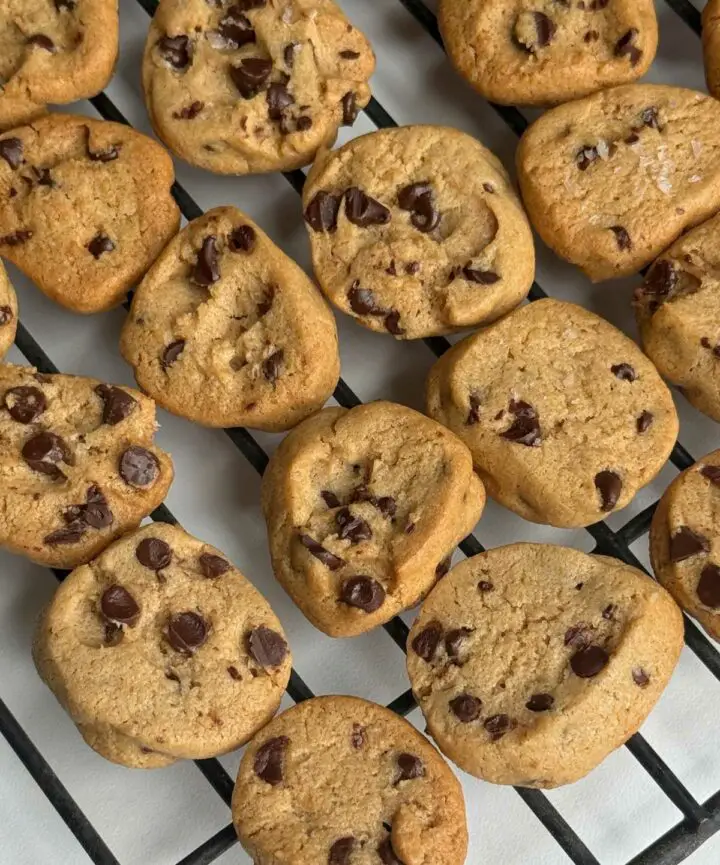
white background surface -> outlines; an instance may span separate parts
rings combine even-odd
[[[176,862],[229,822],[229,811],[192,762],[153,772],[131,771],[111,765],[90,751],[34,672],[29,654],[35,616],[54,591],[55,578],[49,571],[0,552],[0,694],[123,865],[164,865]],[[166,503],[187,529],[224,550],[269,599],[282,620],[292,645],[296,669],[316,693],[346,692],[386,703],[408,688],[403,655],[383,630],[348,641],[334,641],[311,628],[272,578],[258,504],[260,478],[223,432],[205,430],[162,413],[159,444],[174,454],[177,476]],[[374,95],[398,123],[429,122],[455,125],[478,137],[511,167],[517,138],[498,116],[453,73],[441,50],[396,0],[340,0],[348,16],[370,37],[378,56]],[[682,817],[623,747],[583,781],[548,795],[603,865],[622,865]],[[670,686],[641,732],[700,801],[720,789],[720,750],[717,746],[720,686],[687,648]],[[61,370],[131,385],[133,377],[116,350],[124,309],[91,318],[80,318],[53,305],[11,268],[11,277],[18,289],[22,321]],[[0,864],[5,865],[84,864],[90,861],[5,741],[0,737]],[[468,864],[567,865],[568,859],[513,790],[489,785],[460,774],[466,791],[471,840]],[[339,323],[344,378],[363,400],[387,397],[420,409],[423,381],[434,357],[424,343],[399,343],[342,319]],[[285,251],[307,267],[309,253],[297,194],[281,175],[238,179],[214,177],[178,163],[178,177],[202,207],[233,203],[257,220]],[[552,295],[578,301],[635,335],[629,303],[635,280],[592,287],[575,269],[559,263],[539,242],[538,282]],[[149,18],[135,0],[121,0],[121,61],[107,93],[136,127],[150,132],[140,94],[139,65]],[[662,43],[649,79],[704,89],[699,39],[662,0],[657,1]],[[488,547],[526,538],[592,549],[588,533],[532,526],[490,502],[476,535]],[[678,398],[682,440],[696,458],[719,446],[717,427]],[[660,495],[676,470],[669,464],[654,484],[609,523],[616,528]],[[716,837],[688,860],[691,865],[716,865],[720,860],[720,838]],[[245,865],[250,861],[236,844],[218,862],[222,865]],[[343,130],[341,141],[374,128],[363,114],[352,130]],[[279,437],[259,434],[255,437],[270,452]],[[640,560],[648,561],[645,537],[633,547]],[[234,775],[239,754],[221,760]],[[15,348],[8,360],[24,362]],[[423,727],[417,711],[409,719]],[[79,109],[93,115],[91,105]]]

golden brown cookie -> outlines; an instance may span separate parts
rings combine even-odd
[[[0,359],[6,354],[15,339],[18,317],[18,308],[16,294],[0,259]]]
[[[702,11],[702,39],[706,80],[709,91],[716,98],[720,97],[720,0],[709,0]]]

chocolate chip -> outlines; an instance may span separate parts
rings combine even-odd
[[[186,343],[185,339],[179,339],[170,343],[164,350],[161,360],[161,366],[166,369],[175,363],[175,362],[184,350]]]
[[[281,376],[284,370],[284,349],[278,349],[263,361],[262,366],[262,371],[265,378],[268,382],[273,383]]]
[[[526,708],[534,712],[544,712],[550,710],[554,703],[554,698],[551,694],[545,693],[538,693],[532,695],[526,704]]]
[[[320,494],[328,508],[332,509],[337,508],[341,506],[341,502],[337,496],[333,492],[323,490]]]
[[[479,422],[480,414],[481,401],[478,394],[473,393],[469,395],[469,412],[466,421],[466,425],[472,426]]]
[[[491,285],[496,283],[500,280],[500,276],[496,272],[471,267],[471,262],[468,262],[459,273],[468,281],[482,285]]]
[[[416,528],[416,524],[414,522],[410,521],[409,521],[406,526],[404,530],[405,535],[410,535],[414,532]]]
[[[617,57],[627,56],[634,67],[639,62],[643,52],[633,44],[639,35],[639,31],[635,28],[630,28],[616,43],[614,52]]]
[[[720,568],[715,564],[710,563],[705,566],[701,572],[700,579],[697,588],[697,596],[702,604],[713,609],[720,607]]]
[[[6,391],[3,398],[3,404],[12,419],[21,424],[29,424],[35,421],[45,410],[47,406],[47,400],[42,391],[32,386],[17,386]]]
[[[577,153],[575,158],[577,166],[581,171],[585,171],[600,157],[596,147],[587,145],[580,149]]]
[[[632,382],[636,380],[637,374],[633,367],[626,363],[622,363],[611,366],[611,372],[619,379],[623,381]]]
[[[293,67],[296,54],[301,47],[300,43],[294,42],[286,44],[283,50],[283,59],[286,66],[290,69]]]
[[[652,424],[654,420],[654,415],[645,409],[638,417],[636,420],[636,427],[639,434],[646,432]]]
[[[14,315],[12,309],[8,306],[4,305],[0,307],[0,326],[6,325],[13,319]]]
[[[351,744],[354,749],[358,750],[364,747],[367,739],[365,728],[361,725],[357,723],[353,723],[353,726],[351,736]]]
[[[450,708],[459,721],[463,723],[469,723],[475,720],[479,717],[482,707],[482,701],[478,698],[468,693],[463,693],[449,701]]]
[[[533,54],[550,43],[554,37],[556,30],[556,26],[552,19],[542,12],[534,11],[524,11],[516,18],[513,30],[513,40],[519,48],[529,53]]]
[[[252,44],[256,42],[256,33],[249,19],[244,15],[239,7],[235,5],[228,10],[228,14],[219,23],[217,32],[228,48],[235,50],[247,44]]]
[[[132,446],[124,451],[119,462],[119,474],[128,485],[138,488],[145,488],[151,486],[155,481],[160,471],[160,465],[153,453],[140,446]]]
[[[121,146],[120,144],[113,144],[104,149],[97,151],[91,151],[88,142],[87,155],[90,160],[105,163],[113,161],[119,158]],[[88,137],[90,132],[88,127]]]
[[[508,732],[512,729],[513,724],[510,718],[507,714],[497,714],[487,718],[484,723],[484,728],[490,735],[491,741],[496,741],[503,737]]]
[[[607,652],[602,647],[595,645],[590,645],[580,649],[571,657],[570,664],[572,670],[578,677],[585,678],[590,678],[598,675],[607,664],[609,659]]]
[[[342,114],[342,125],[347,126],[352,126],[356,119],[359,113],[359,109],[357,105],[357,99],[354,91],[350,91],[345,93],[341,100]]]
[[[445,637],[445,646],[448,656],[453,659],[457,659],[468,636],[472,633],[472,629],[466,627],[462,627],[449,631]]]
[[[205,107],[205,102],[197,100],[179,110],[172,113],[173,119],[190,120],[195,119]]]
[[[350,865],[352,852],[356,845],[356,839],[352,836],[348,836],[339,839],[334,842],[331,847],[328,856],[328,865]]]
[[[250,225],[242,225],[233,230],[228,237],[228,245],[231,251],[236,252],[240,252],[251,253],[255,248],[257,237],[255,230]]]
[[[388,311],[377,303],[374,292],[369,289],[360,288],[357,280],[350,289],[347,294],[348,299],[351,309],[359,315],[373,315],[381,316],[386,314]]]
[[[205,287],[212,285],[220,279],[220,274],[216,238],[213,234],[203,240],[201,249],[198,253],[196,263],[193,270],[192,279],[195,284]]]
[[[511,399],[509,406],[509,410],[515,417],[510,427],[499,435],[507,440],[519,444],[531,447],[541,446],[542,437],[539,419],[534,407],[524,401]]]
[[[340,592],[340,600],[348,605],[362,610],[367,613],[372,613],[381,607],[385,599],[385,590],[381,584],[367,576],[356,576],[343,581]]]
[[[138,545],[136,549],[136,559],[145,567],[154,571],[158,571],[169,566],[172,559],[172,551],[169,545],[164,541],[158,538],[145,538]]]
[[[622,481],[618,474],[609,470],[603,470],[595,475],[594,482],[596,488],[600,494],[601,504],[601,510],[606,512],[612,510],[616,505],[622,490]]]
[[[710,465],[705,465],[700,469],[700,474],[707,479],[713,484],[720,487],[720,466]]]
[[[436,567],[435,574],[436,579],[441,579],[446,576],[450,569],[452,561],[452,554],[443,559]]]
[[[249,11],[265,7],[267,3],[267,0],[236,0],[236,4],[228,10],[228,14],[233,14],[234,10],[243,11],[241,12]]]
[[[299,131],[306,131],[313,127],[313,123],[312,118],[306,115],[302,115],[297,118],[296,123],[296,129]]]
[[[432,189],[428,181],[424,181],[411,184],[402,188],[398,193],[398,207],[411,213],[410,220],[414,227],[425,234],[434,230],[440,222],[441,216],[435,207]]]
[[[167,36],[162,37],[157,43],[157,47],[161,55],[166,62],[175,69],[182,70],[186,69],[190,65],[192,54],[192,46],[188,37],[183,35],[173,37]]]
[[[405,865],[398,858],[393,850],[390,838],[389,837],[380,843],[377,851],[380,859],[383,865]]]
[[[51,38],[44,34],[34,34],[26,38],[27,44],[36,46],[50,53],[55,53],[57,50],[55,44]]]
[[[122,389],[114,386],[104,384],[100,384],[95,389],[95,391],[103,401],[103,411],[102,420],[103,424],[112,425],[116,425],[129,416],[135,409],[137,405],[136,399]]]
[[[78,521],[61,528],[47,535],[43,538],[43,542],[50,546],[73,544],[82,539],[86,532],[86,527],[82,522]]]
[[[491,591],[494,589],[494,584],[488,581],[480,580],[477,586],[479,591],[483,593]]]
[[[170,616],[168,621],[166,634],[168,642],[177,651],[186,655],[191,655],[206,642],[208,635],[208,627],[203,617],[194,612],[184,612]]]
[[[440,641],[442,637],[443,631],[441,624],[437,621],[432,621],[414,638],[411,645],[414,652],[427,663],[431,662],[434,656]]]
[[[11,137],[0,140],[0,156],[7,162],[11,169],[15,170],[23,163],[23,144],[22,140],[16,137]]]
[[[658,130],[661,128],[659,120],[659,115],[657,107],[651,106],[646,108],[641,112],[640,117],[641,122],[644,127],[652,128]]]
[[[337,196],[325,191],[319,191],[308,205],[304,213],[304,219],[314,231],[319,232],[323,231],[334,232],[337,227],[337,220],[342,196]]]
[[[117,584],[113,584],[102,593],[100,605],[103,617],[109,622],[119,625],[133,626],[137,623],[140,613],[139,606],[131,594],[124,588]]]
[[[631,250],[633,246],[631,239],[627,231],[624,227],[615,225],[617,226],[611,226],[609,230],[615,234],[617,245],[619,250],[624,251]]]
[[[201,571],[206,578],[216,578],[225,574],[230,568],[230,564],[224,559],[217,555],[209,553],[202,553],[199,558],[199,563]]]
[[[701,553],[706,553],[710,551],[710,544],[707,539],[690,528],[686,526],[682,526],[670,537],[669,550],[670,560],[675,563],[683,561],[691,557]]]
[[[235,86],[243,98],[250,99],[254,97],[264,89],[272,71],[272,61],[261,58],[247,58],[242,60],[239,66],[230,66],[229,71],[230,76]]]
[[[607,620],[614,620],[614,615],[617,609],[616,605],[612,604],[608,604],[602,611],[602,617]]]
[[[590,641],[590,633],[593,629],[588,623],[580,622],[566,629],[564,637],[564,646],[582,647],[586,646]]]
[[[71,525],[89,526],[96,529],[104,528],[112,524],[114,517],[105,496],[97,485],[93,485],[88,488],[86,495],[86,502],[82,504],[72,505],[67,508],[64,515],[65,520]]]
[[[632,677],[634,682],[638,687],[645,688],[649,684],[650,678],[644,669],[640,667],[637,667],[632,669]]]
[[[282,636],[273,630],[264,626],[259,626],[251,631],[247,637],[247,644],[248,652],[257,663],[266,668],[275,667],[281,665],[288,653],[288,646]]]
[[[650,312],[654,313],[663,303],[675,293],[679,282],[679,273],[672,262],[665,260],[659,260],[650,270],[642,287],[637,290],[635,296],[635,301],[639,303],[646,303]]]
[[[235,666],[227,666],[227,671],[231,678],[237,681],[241,681],[242,677],[240,673]]]
[[[389,209],[376,200],[370,197],[357,187],[351,187],[345,191],[345,211],[347,219],[356,226],[366,228],[372,225],[383,225],[389,223],[391,216]]]
[[[340,58],[347,60],[352,60],[360,58],[360,53],[356,51],[349,49],[344,49],[339,52]]]
[[[284,780],[284,764],[286,751],[290,742],[289,738],[285,736],[280,736],[267,741],[257,750],[254,761],[253,768],[256,775],[261,779],[272,786],[276,786]]]
[[[56,10],[60,11],[64,10],[71,11],[76,8],[76,0],[54,0],[54,3]]]
[[[291,105],[295,103],[295,99],[289,92],[285,85],[278,83],[273,83],[268,88],[266,96],[269,118],[274,121],[279,121],[283,120],[285,110]]]
[[[298,539],[308,551],[323,564],[332,571],[338,570],[345,565],[345,561],[329,551],[307,534],[301,534]]]
[[[413,754],[406,753],[402,753],[397,756],[398,775],[395,781],[395,786],[402,781],[411,780],[425,776],[425,768],[422,760]]]
[[[342,540],[349,539],[353,545],[372,538],[372,531],[368,523],[360,517],[353,515],[346,506],[336,513],[335,520],[338,527],[338,537]]]
[[[124,637],[123,627],[111,622],[106,622],[104,628],[104,643],[108,646],[114,647],[120,644]]]
[[[88,251],[89,251],[97,261],[103,254],[113,251],[116,248],[114,242],[106,235],[102,233],[97,233],[87,246]]]
[[[26,442],[22,449],[22,456],[29,467],[36,471],[51,476],[54,480],[65,476],[56,464],[61,463],[71,464],[71,453],[66,442],[59,436],[51,432],[45,431],[35,435]]]

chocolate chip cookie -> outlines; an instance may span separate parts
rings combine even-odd
[[[484,507],[485,491],[473,471],[471,455],[461,441],[444,428],[409,408],[387,402],[376,402],[350,409],[327,408],[302,423],[285,438],[271,459],[262,483],[262,505],[267,524],[271,556],[276,577],[312,623],[330,636],[350,636],[365,632],[416,604],[447,570],[447,558],[478,521]]]
[[[175,526],[154,523],[124,536],[87,565],[75,569],[61,585],[38,625],[33,654],[40,675],[77,724],[85,728],[83,736],[105,756],[109,747],[114,760],[133,744],[161,753],[153,756],[145,753],[146,762],[159,763],[165,758],[206,758],[238,748],[270,720],[278,707],[291,671],[291,655],[280,624],[267,602],[223,554]]]
[[[4,0],[0,18],[0,131],[26,123],[41,115],[48,104],[68,103],[93,96],[102,90],[111,78],[118,52],[118,0]]]
[[[693,405],[716,420],[720,421],[720,242],[717,237],[720,227],[720,217],[716,216],[680,237],[673,246],[656,261],[647,275],[644,284],[636,290],[634,304],[644,350],[666,378],[678,386]]]
[[[315,273],[322,288],[333,304],[368,328],[406,340],[446,333],[493,320],[520,304],[533,282],[535,262],[533,241],[529,225],[507,175],[499,160],[473,138],[455,129],[433,126],[413,126],[378,131],[355,139],[338,150],[319,155],[302,193]]]
[[[458,72],[481,94],[492,101],[503,104],[546,105],[575,99],[605,88],[633,81],[646,73],[654,58],[658,41],[658,29],[653,0],[559,0],[440,0],[439,23],[447,51]]]
[[[245,426],[267,430],[286,430],[323,406],[338,381],[340,367],[335,320],[323,297],[303,271],[277,247],[257,225],[234,207],[219,207],[188,224],[164,250],[135,293],[131,310],[121,336],[121,352],[133,367],[138,384],[166,409],[201,424],[220,427]]]
[[[651,262],[685,230],[716,212],[720,206],[720,104],[705,94],[672,86],[647,84],[618,87],[548,111],[528,129],[521,140],[517,157],[520,189],[532,223],[546,243],[560,256],[581,267],[594,282],[632,274]]]
[[[494,325],[463,340],[436,362],[429,376],[427,392],[428,414],[454,431],[471,449],[476,469],[492,497],[526,519],[561,527],[586,526],[627,505],[638,490],[654,478],[668,457],[677,437],[678,421],[672,397],[654,367],[631,340],[600,317],[573,304],[547,299],[526,305]]]
[[[141,278],[179,226],[179,211],[169,191],[174,179],[172,160],[165,150],[149,138],[124,125],[64,114],[52,114],[0,137],[0,254],[18,266],[50,298],[75,312],[92,313],[115,307]]]
[[[468,841],[464,803],[460,784],[438,752],[406,721],[385,708],[355,697],[329,696],[310,699],[279,715],[253,740],[242,758],[232,802],[233,819],[240,841],[254,861],[269,865],[353,865],[362,863],[464,865]]]
[[[683,645],[683,618],[668,593],[643,573],[612,558],[588,555],[569,548],[536,544],[516,544],[491,550],[462,562],[431,592],[409,634],[407,662],[413,690],[439,748],[465,771],[490,782],[535,787],[554,787],[581,779],[638,729],[660,696],[671,675]]]
[[[686,611],[696,618],[716,640],[720,639],[720,450],[715,450],[676,477],[659,502],[652,523],[650,535],[650,552],[653,569],[658,579]]]
[[[118,536],[134,527],[162,502],[173,479],[171,458],[151,442],[157,427],[154,402],[135,390],[108,385],[85,377],[39,374],[32,368],[5,364],[0,367],[0,545],[42,564],[67,569],[88,561]]]
[[[177,758],[167,755],[141,745],[135,740],[118,732],[115,728],[105,725],[84,725],[78,724],[77,727],[87,744],[100,755],[109,761],[128,768],[163,768],[175,762]]]
[[[702,14],[702,37],[706,80],[709,91],[716,98],[720,98],[720,0],[708,0]]]
[[[371,97],[367,82],[374,69],[375,58],[367,39],[348,21],[333,0],[212,0],[161,0],[149,31],[143,63],[143,81],[146,103],[155,131],[170,148],[189,163],[221,174],[243,174],[294,169],[312,162],[319,147],[332,144],[341,125],[351,125]]]
[[[4,356],[14,342],[17,324],[18,312],[17,299],[13,287],[8,278],[4,267],[0,259],[0,359]]]

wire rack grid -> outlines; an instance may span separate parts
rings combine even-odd
[[[627,861],[627,865],[674,865],[685,860],[720,829],[720,790],[703,800],[695,796],[641,734],[634,735],[625,746],[656,786],[681,814],[683,819]],[[0,698],[0,732],[87,854],[98,865],[113,865],[120,862],[4,701]],[[553,838],[568,860],[579,865],[602,865],[600,861],[545,793],[518,787],[516,793]],[[631,547],[645,538],[657,502],[652,502],[613,529],[606,521],[587,527],[592,551],[618,558],[636,567],[644,567]],[[218,860],[237,843],[232,825],[225,825],[178,861],[178,865],[204,865]],[[715,680],[720,679],[720,657],[715,647],[691,621],[685,618],[685,643]],[[268,462],[267,445],[243,428],[223,431],[258,475],[262,475]],[[18,328],[16,347],[26,361],[48,374],[59,370],[22,321]],[[195,764],[225,805],[230,803],[233,779],[219,760],[201,760]],[[399,4],[441,49],[442,44],[434,11],[420,0],[382,0]],[[680,27],[687,27],[698,36],[700,32],[700,11],[686,0],[664,0]],[[523,133],[529,119],[517,109],[491,105],[491,110],[515,137]],[[172,189],[185,220],[197,218],[204,210],[178,181]],[[129,122],[105,92],[90,101],[99,117],[121,123]],[[364,112],[373,129],[397,125],[388,111],[374,97]],[[297,670],[293,670],[287,691],[290,700],[296,703],[313,696],[313,692]],[[403,618],[397,617],[383,627],[393,642],[404,652],[408,628]],[[362,402],[353,389],[341,378],[334,394],[335,403],[349,408]],[[417,708],[411,690],[405,690],[386,705],[405,717]],[[677,471],[686,468],[695,460],[680,443],[676,444],[670,459]],[[484,549],[473,533],[458,546],[462,555],[471,557]],[[442,337],[423,340],[434,356],[441,356],[451,343]],[[300,170],[283,175],[294,191],[300,193],[306,176]],[[151,516],[156,521],[177,522],[169,508],[163,504]],[[135,0],[150,16],[155,12],[157,0]],[[548,296],[536,281],[530,291],[530,301]],[[60,571],[53,572],[59,581],[66,575]]]

